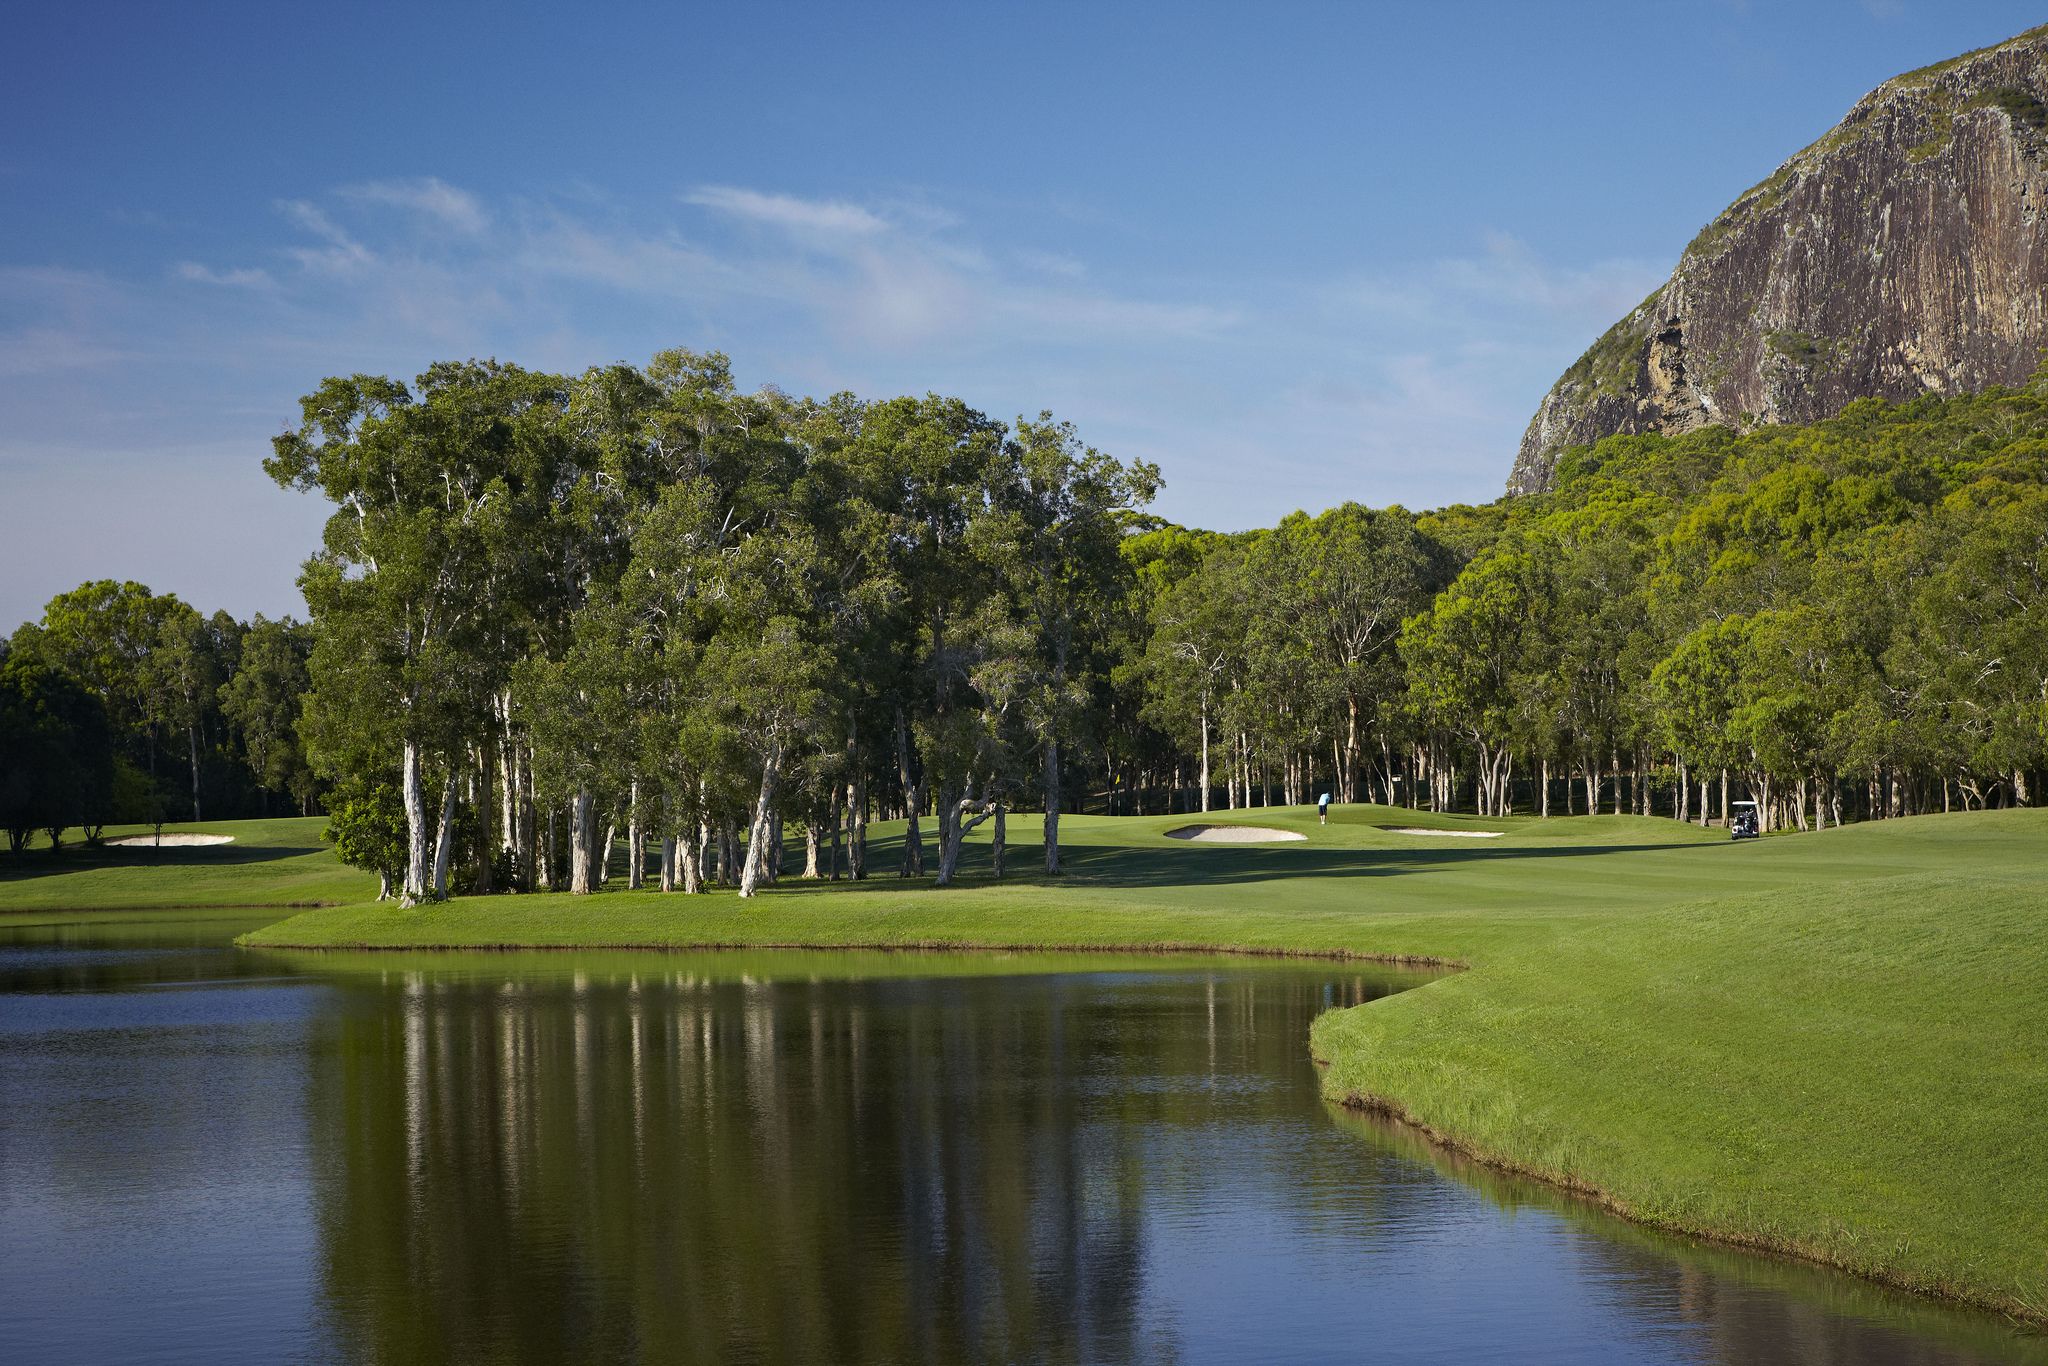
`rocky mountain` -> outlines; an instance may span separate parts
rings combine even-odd
[[[1548,488],[1559,452],[1616,433],[1681,432],[1714,422],[1745,429],[1764,423],[1819,421],[1860,397],[1904,398],[2025,382],[2048,344],[2048,31],[2045,25],[1998,45],[1895,78],[1862,99],[1838,125],[1732,204],[1688,245],[1669,281],[1603,335],[1552,387],[1527,429],[1509,484],[1512,493]]]

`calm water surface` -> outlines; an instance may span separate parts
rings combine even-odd
[[[1315,1013],[1426,982],[1419,974],[1227,960],[847,954],[296,956],[235,951],[226,941],[252,922],[111,914],[87,927],[0,922],[0,1358],[21,1362],[1135,1361],[2048,1362],[2048,1343],[1985,1318],[1931,1309],[1843,1278],[1651,1236],[1529,1186],[1458,1169],[1413,1139],[1325,1106],[1305,1046]]]

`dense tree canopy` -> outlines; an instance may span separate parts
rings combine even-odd
[[[5,658],[22,669],[34,665],[94,700],[112,768],[106,782],[92,781],[61,826],[80,826],[93,838],[103,823],[261,815],[284,803],[302,812],[314,809],[321,790],[306,762],[298,725],[309,685],[310,630],[293,620],[238,622],[222,611],[205,616],[173,595],[158,595],[139,583],[90,582],[52,599],[39,622],[23,625],[6,643]]]
[[[729,883],[747,894],[783,875],[786,824],[802,831],[807,876],[866,878],[870,819],[907,820],[898,874],[956,878],[967,832],[993,821],[994,871],[1001,876],[1009,813],[1039,812],[1045,872],[1060,870],[1059,815],[1082,804],[1124,814],[1336,798],[1506,813],[1632,811],[1708,821],[1747,796],[1773,828],[2036,800],[2048,758],[2048,388],[1855,406],[1814,427],[1617,437],[1565,455],[1551,493],[1423,514],[1350,504],[1239,535],[1182,529],[1145,514],[1160,473],[1101,454],[1050,414],[1003,424],[951,397],[808,400],[736,388],[726,358],[680,350],[567,378],[480,361],[434,365],[412,385],[362,375],[323,382],[265,466],[280,483],[325,494],[335,512],[301,580],[314,622],[233,622],[132,584],[83,584],[11,640],[5,781],[14,829],[94,823],[146,805],[179,815],[325,802],[345,856],[385,874],[404,896],[603,884],[623,835],[631,885],[655,868],[665,890]],[[111,742],[112,774],[27,798],[65,726],[90,750],[94,714]]]

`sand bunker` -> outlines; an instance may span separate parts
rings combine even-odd
[[[1466,838],[1498,838],[1505,832],[1466,830],[1432,829],[1412,827],[1380,827],[1388,833],[1416,836]]]
[[[1242,825],[1189,825],[1166,832],[1168,838],[1202,842],[1243,843],[1286,841],[1304,841],[1307,837],[1301,833],[1273,828]]]
[[[223,845],[233,842],[235,836],[219,834],[168,833],[159,837],[151,835],[125,837],[107,841],[110,845],[124,847],[185,847]]]

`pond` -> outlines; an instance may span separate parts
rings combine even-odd
[[[1324,1104],[1305,1042],[1316,1013],[1428,982],[1429,975],[1345,964],[1202,958],[843,953],[283,955],[235,950],[229,938],[260,921],[108,912],[86,925],[0,922],[0,1341],[18,1362],[1180,1361],[1995,1362],[2048,1360],[2043,1339],[1814,1270],[1652,1236],[1547,1190],[1459,1167],[1413,1137]]]

